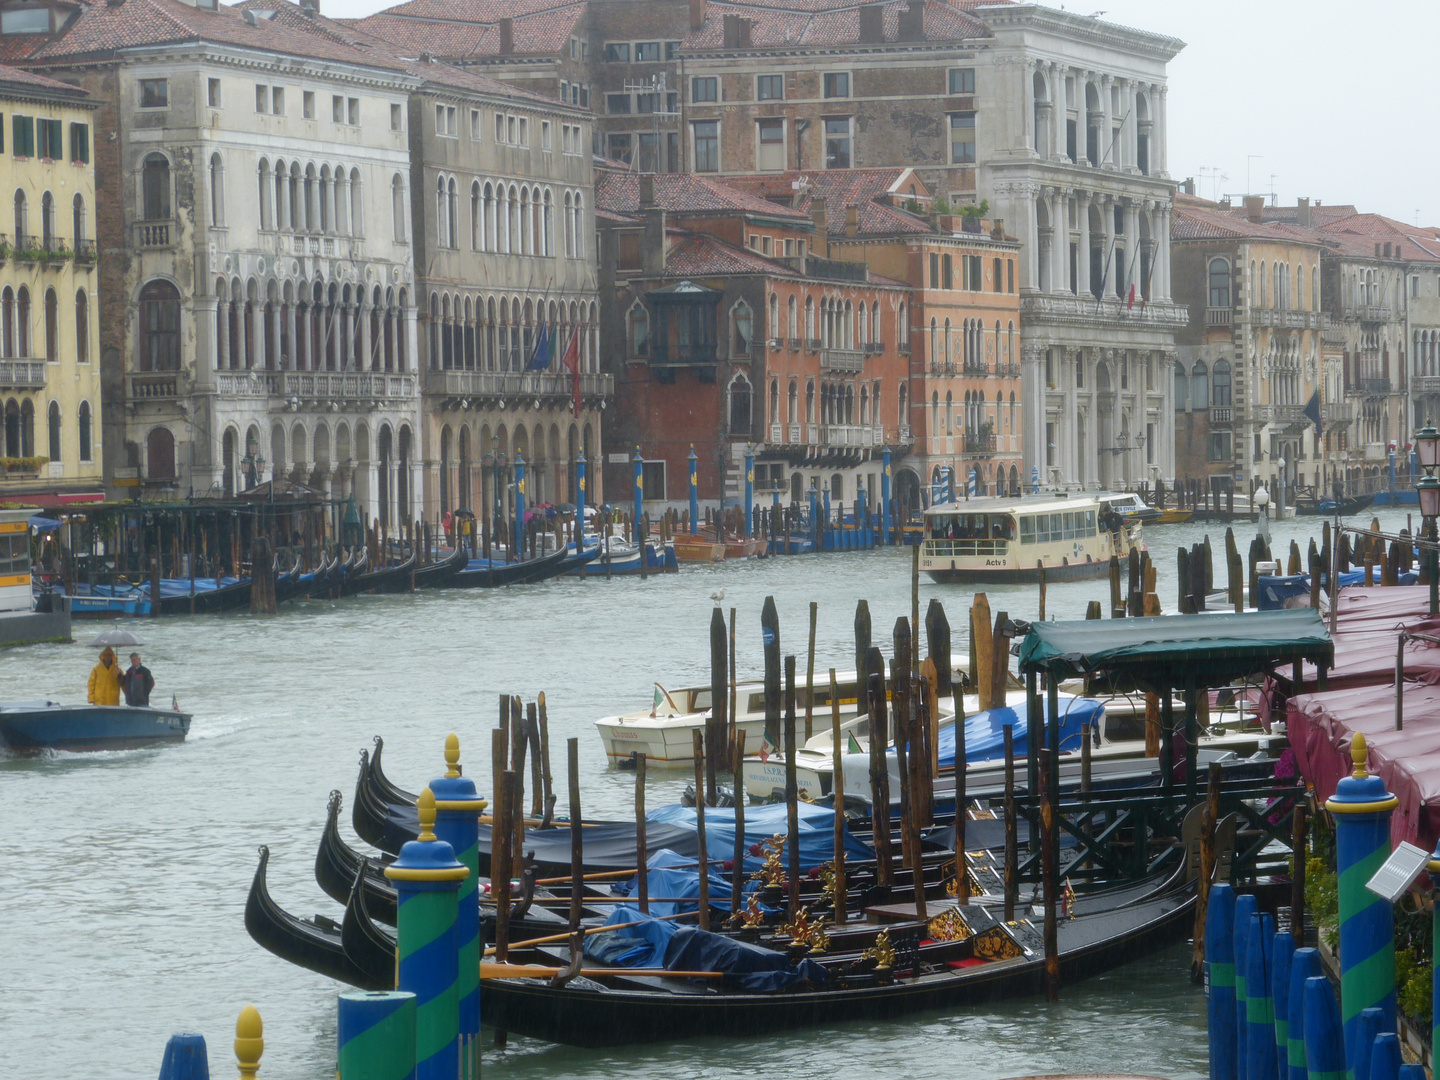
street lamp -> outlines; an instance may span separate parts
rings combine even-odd
[[[1268,509],[1270,498],[1268,491],[1262,484],[1254,493],[1252,501],[1258,513],[1258,534],[1268,543],[1270,538],[1268,522],[1269,522]]]
[[[500,451],[498,435],[492,435],[491,451],[485,455],[484,461],[491,471],[492,481],[493,509],[490,526],[492,540],[495,536],[495,530],[503,514],[502,475],[507,463],[507,455]]]
[[[1413,440],[1417,457],[1426,474],[1415,486],[1422,519],[1425,539],[1433,543],[1436,539],[1436,522],[1440,512],[1440,481],[1434,474],[1440,463],[1440,433],[1430,424],[1414,435]],[[1429,582],[1430,615],[1440,613],[1440,568],[1437,562],[1435,547],[1430,547],[1423,553]]]

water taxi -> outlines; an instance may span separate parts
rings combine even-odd
[[[1038,566],[1044,564],[1047,580],[1073,580],[1105,576],[1112,554],[1126,560],[1131,550],[1143,550],[1140,525],[1118,525],[1114,532],[1102,527],[1102,516],[1107,519],[1114,514],[1100,497],[1080,495],[982,499],[933,506],[924,514],[925,530],[920,553],[920,569],[939,583],[1017,583],[1038,580]]]

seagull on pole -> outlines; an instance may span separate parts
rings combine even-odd
[[[715,606],[719,607],[725,596],[726,591],[723,587],[709,595],[711,600],[715,602]]]

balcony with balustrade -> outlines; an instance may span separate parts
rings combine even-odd
[[[356,407],[363,403],[399,400],[413,398],[417,389],[417,377],[414,373],[245,370],[216,372],[216,388],[222,396],[280,398],[298,403],[331,403]]]
[[[141,249],[159,249],[171,246],[175,223],[169,219],[134,222],[134,244]]]
[[[1210,307],[1206,309],[1205,322],[1206,327],[1228,327],[1232,325],[1233,310],[1228,307]]]
[[[0,359],[0,388],[6,389],[25,390],[43,389],[46,382],[46,362],[42,359]]]
[[[131,402],[158,401],[173,400],[182,396],[186,389],[181,371],[155,371],[153,372],[136,372],[127,374],[127,397]]]
[[[568,372],[477,371],[431,370],[425,373],[425,394],[482,403],[512,401],[518,403],[539,401],[544,405],[569,404],[573,396],[573,376]],[[580,388],[582,400],[607,400],[613,396],[613,375],[598,373],[581,373]]]
[[[997,453],[998,441],[997,436],[993,434],[967,434],[964,439],[964,448],[963,453],[968,456],[986,459],[993,457]]]
[[[820,367],[822,371],[844,374],[860,374],[863,370],[865,353],[859,350],[831,349],[822,350],[820,356]]]

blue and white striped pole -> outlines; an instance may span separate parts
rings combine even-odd
[[[811,532],[814,549],[818,551],[820,547],[820,536],[818,502],[819,491],[818,486],[818,481],[812,479],[808,495]]]
[[[1227,883],[1216,883],[1210,888],[1205,929],[1205,949],[1208,978],[1207,1018],[1210,1053],[1209,1080],[1236,1080],[1235,1053],[1236,1025],[1234,945],[1233,939],[1235,896],[1233,887]]]
[[[1289,1011],[1288,1036],[1288,1080],[1307,1080],[1307,1054],[1305,1042],[1305,1015],[1304,993],[1306,983],[1309,979],[1324,976],[1318,950],[1310,947],[1295,949],[1291,959],[1290,983],[1288,994]]]
[[[1039,494],[1040,490],[1040,475],[1038,467],[1032,465],[1031,476],[1031,482],[1032,494]]]
[[[575,534],[577,553],[583,553],[584,547],[584,537],[586,494],[586,459],[581,451],[576,460],[576,491],[575,495],[576,511],[576,519]]]
[[[634,486],[632,496],[633,528],[634,541],[640,548],[640,556],[642,560],[646,558],[644,547],[645,539],[642,535],[643,492],[643,456],[640,448],[637,444],[633,458]]]
[[[882,543],[885,547],[892,543],[891,530],[891,451],[887,446],[882,453],[882,482],[881,497]]]
[[[1387,790],[1382,779],[1367,772],[1367,750],[1363,732],[1352,736],[1351,752],[1354,769],[1352,775],[1338,782],[1335,795],[1325,803],[1335,820],[1338,888],[1342,1019],[1345,1035],[1347,1074],[1353,1080],[1362,1069],[1360,1058],[1370,1050],[1360,1044],[1359,1015],[1365,1008],[1378,1007],[1383,1013],[1382,1031],[1396,1030],[1396,997],[1393,932],[1393,906],[1364,887],[1390,854],[1390,819],[1399,800]]]

